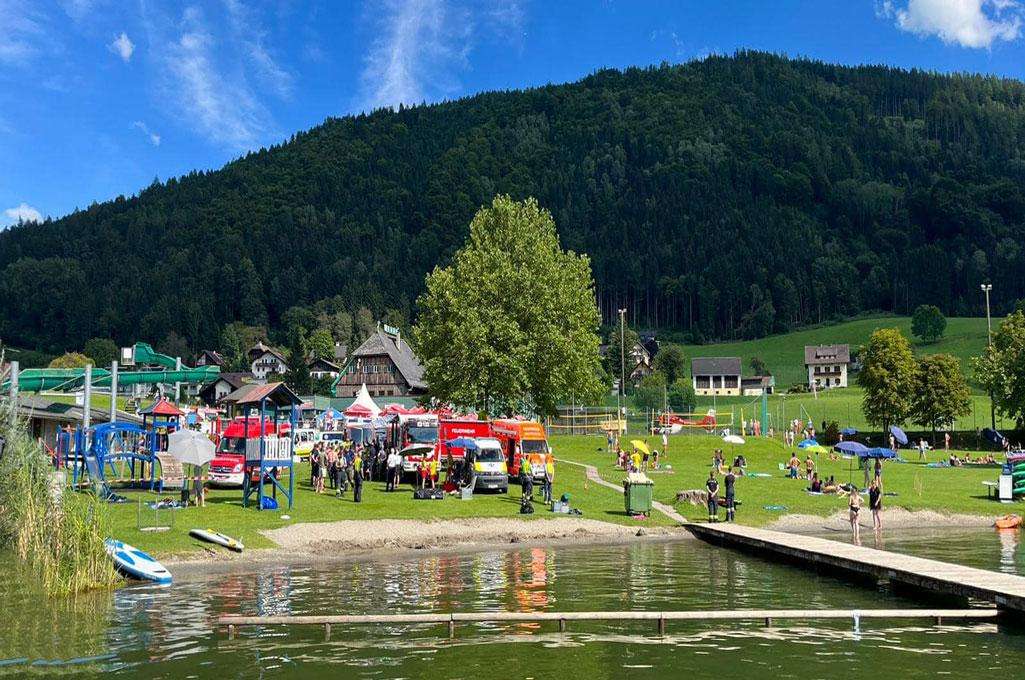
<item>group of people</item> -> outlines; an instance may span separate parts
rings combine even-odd
[[[326,480],[337,496],[341,498],[350,487],[353,491],[353,501],[358,503],[362,501],[363,482],[383,478],[387,483],[387,490],[394,490],[398,482],[398,477],[401,471],[401,459],[394,447],[386,448],[383,443],[375,439],[368,444],[354,443],[350,440],[331,443],[317,442],[310,453],[311,473],[311,485],[316,493],[324,493]]]
[[[724,500],[723,505],[726,511],[726,522],[734,522],[736,504],[735,491],[738,474],[733,467],[728,467],[723,476],[723,484]],[[706,482],[708,517],[709,522],[718,522],[718,517],[720,485],[717,477],[720,471],[718,467],[713,466]]]

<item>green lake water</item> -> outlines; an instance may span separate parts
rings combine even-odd
[[[461,627],[452,641],[441,626],[367,626],[354,629],[335,628],[328,643],[321,629],[243,629],[235,641],[213,627],[216,616],[227,613],[263,614],[384,613],[406,612],[759,608],[896,608],[922,606],[921,602],[686,539],[678,542],[590,547],[526,548],[389,560],[282,565],[235,564],[213,568],[178,567],[172,587],[133,585],[115,591],[54,602],[34,594],[7,559],[0,576],[5,616],[0,631],[0,676],[68,674],[174,678],[294,677],[299,678],[553,678],[565,680],[597,680],[605,678],[812,678],[1022,677],[1025,666],[1025,630],[999,628],[993,623],[935,626],[893,621],[865,621],[856,632],[850,622],[794,622],[767,629],[755,623],[670,623],[666,637],[654,636],[653,624],[572,623],[564,635],[549,625],[486,625]],[[1023,549],[992,531],[887,538],[885,548],[1025,574]]]

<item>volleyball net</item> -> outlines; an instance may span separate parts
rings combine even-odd
[[[570,434],[591,435],[613,433],[625,433],[627,426],[627,415],[619,415],[616,408],[596,407],[587,407],[563,408],[559,407],[557,415],[548,420],[547,425],[550,434]]]
[[[652,413],[649,422],[649,430],[654,433],[679,434],[717,434],[724,430],[734,431],[734,412],[713,409],[709,409],[703,412],[690,412],[680,413],[674,412]]]

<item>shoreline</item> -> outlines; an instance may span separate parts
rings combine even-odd
[[[212,546],[201,551],[169,555],[162,560],[166,565],[190,570],[229,569],[243,563],[310,563],[405,559],[428,555],[461,554],[493,550],[548,547],[579,547],[688,540],[698,540],[685,526],[669,527],[629,526],[591,519],[565,518],[526,520],[514,518],[465,518],[424,522],[416,520],[348,520],[318,523],[300,523],[260,533],[278,545],[268,548],[247,549],[244,553],[236,553]],[[980,529],[993,527],[993,518],[979,515],[945,514],[930,510],[907,511],[901,507],[883,511],[883,531],[892,535],[942,529]],[[820,534],[825,531],[841,533],[851,531],[845,511],[826,516],[799,514],[785,515],[766,525],[765,529],[798,534]],[[871,516],[866,514],[861,520],[861,527],[871,532]]]
[[[565,518],[526,520],[511,518],[472,518],[433,521],[403,520],[348,520],[318,523],[299,523],[277,529],[262,531],[262,535],[276,543],[276,547],[252,549],[239,553],[213,548],[197,552],[171,555],[162,560],[166,566],[194,568],[233,567],[241,563],[310,563],[413,558],[426,555],[470,553],[498,549],[589,546],[697,539],[683,527],[629,526],[591,519]]]

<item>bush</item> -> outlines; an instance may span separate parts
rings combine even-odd
[[[944,334],[947,324],[947,320],[938,307],[931,305],[920,305],[915,310],[912,317],[911,328],[913,334],[923,342],[930,343],[939,340]]]
[[[670,410],[676,413],[692,413],[696,408],[696,397],[691,383],[682,379],[677,381],[668,389],[668,403]]]

